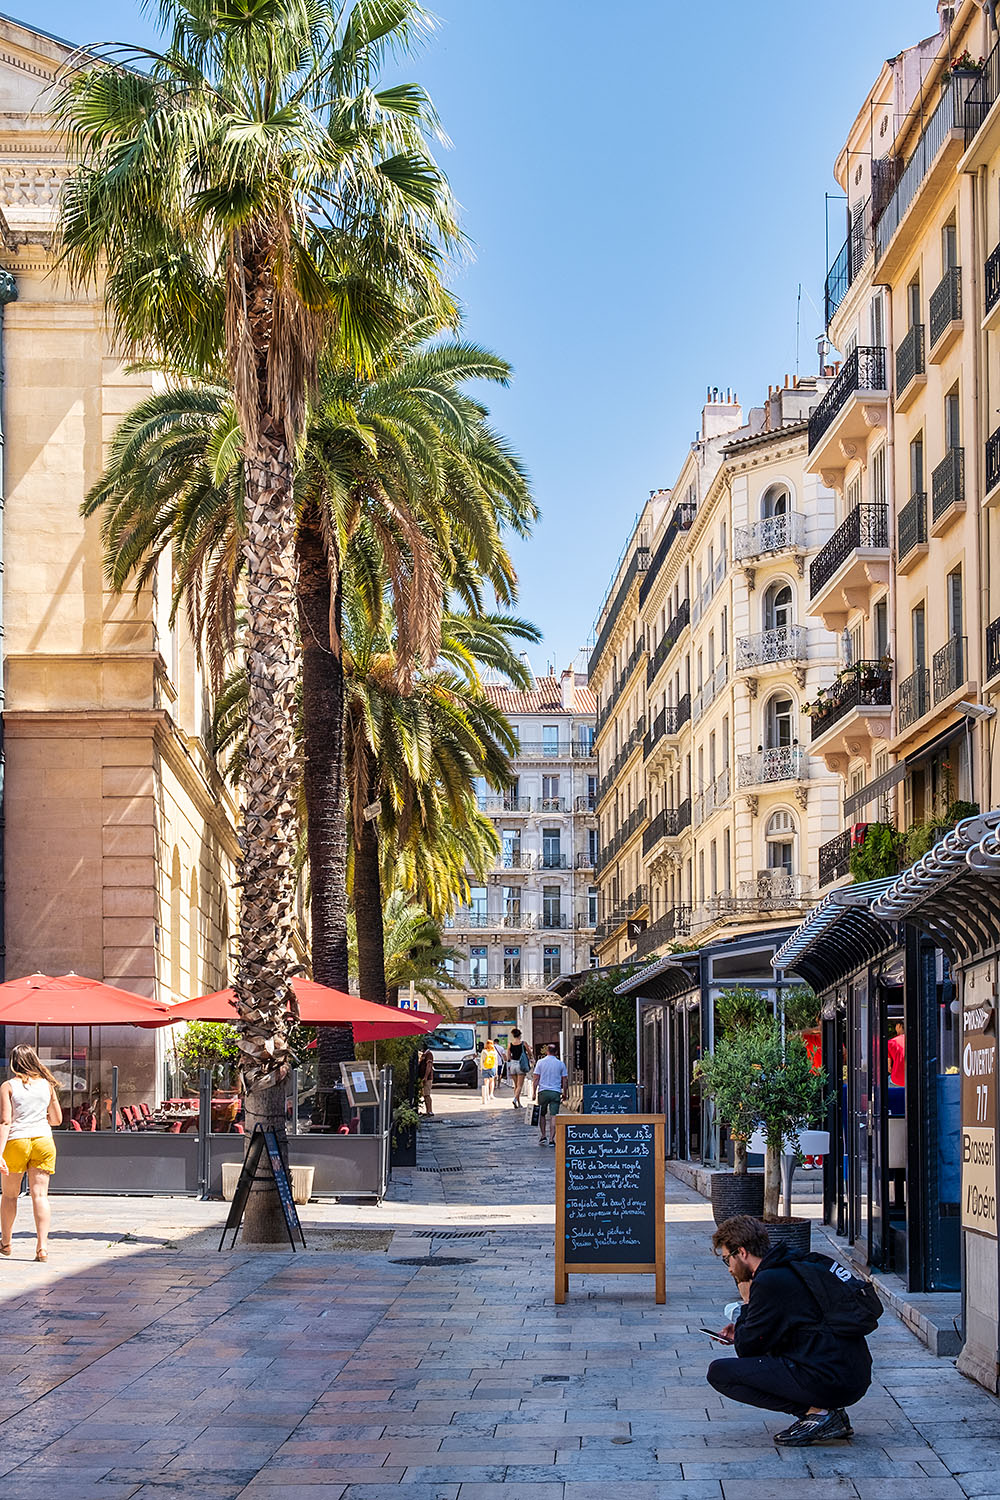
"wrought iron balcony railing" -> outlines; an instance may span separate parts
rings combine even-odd
[[[895,359],[896,387],[896,398],[899,399],[918,376],[925,373],[924,324],[913,324],[908,330],[897,347]]]
[[[818,698],[811,711],[811,740],[815,741],[853,710],[860,708],[891,705],[891,670],[874,661],[859,661]]]
[[[960,447],[951,447],[945,457],[935,468],[932,475],[932,518],[935,523],[955,504],[963,503],[965,499],[964,468],[964,449]]]
[[[664,737],[677,735],[680,730],[691,718],[691,695],[687,692],[676,705],[670,705],[660,710],[644,740],[644,758],[648,758],[657,742]]]
[[[888,548],[888,507],[884,504],[856,505],[810,564],[810,599],[814,598],[852,553],[862,548],[869,549]]]
[[[635,953],[638,958],[651,952],[661,944],[670,942],[690,934],[691,924],[691,906],[680,905],[672,908],[662,915],[654,919],[637,938],[635,944]]]
[[[735,643],[735,666],[738,670],[787,661],[798,661],[806,657],[807,631],[803,626],[789,625],[745,637],[737,637]]]
[[[596,811],[597,801],[597,795],[595,794],[578,795],[575,800],[575,811],[584,813]]]
[[[818,870],[819,884],[821,888],[848,873],[850,869],[851,831],[847,829],[818,848]]]
[[[597,851],[589,849],[578,852],[575,857],[575,868],[580,869],[594,868],[597,857]]]
[[[965,113],[967,86],[961,79],[952,78],[946,86],[937,106],[927,122],[911,155],[898,177],[898,181],[875,226],[875,245],[876,261],[883,256],[951,131],[962,128],[966,120]]]
[[[768,517],[756,522],[734,528],[733,539],[734,559],[741,561],[805,546],[806,517],[799,513],[791,511]]]
[[[885,347],[857,346],[844,362],[835,380],[809,418],[808,437],[809,452],[812,452],[848,401],[857,392],[883,392],[886,388]]]
[[[965,147],[969,146],[1000,93],[1000,43],[992,49],[979,76],[972,84],[965,98],[964,114]]]
[[[989,313],[1000,299],[1000,244],[998,244],[987,258],[984,268],[984,315]]]
[[[531,799],[527,798],[503,796],[498,794],[481,796],[476,799],[479,811],[491,814],[514,813],[528,813],[531,809]]]
[[[648,546],[638,545],[628,563],[613,596],[606,596],[598,617],[603,617],[603,623],[588,661],[588,675],[592,681],[596,674],[596,669],[610,637],[619,613],[637,577],[645,574],[649,566],[650,558]]]
[[[560,797],[543,797],[538,800],[538,812],[563,813],[568,811],[568,802],[566,798]]]
[[[707,818],[728,802],[731,792],[731,779],[730,768],[726,766],[709,786],[693,800],[692,823],[696,828]]]
[[[648,660],[646,680],[649,686],[670,653],[690,619],[690,602],[685,599],[669,623],[665,632]]]
[[[985,644],[986,666],[986,676],[989,680],[1000,673],[1000,616],[987,626]]]
[[[1000,426],[990,436],[986,444],[985,463],[985,490],[987,494],[1000,484]]]
[[[953,636],[933,655],[932,664],[934,703],[938,704],[965,685],[967,646],[966,638],[962,636]]]
[[[751,754],[741,754],[738,758],[738,784],[740,788],[764,785],[774,782],[804,780],[808,773],[808,758],[801,746],[788,746],[767,748]]]
[[[962,310],[961,268],[956,266],[948,269],[931,295],[929,304],[930,346],[932,350],[951,324],[962,319]]]
[[[898,714],[900,730],[904,730],[918,721],[930,709],[930,670],[925,667],[919,667],[898,685]]]
[[[564,870],[569,868],[569,858],[565,853],[543,852],[539,861],[539,869],[544,870]]]
[[[639,603],[641,607],[654,585],[658,573],[678,535],[682,532],[690,529],[696,514],[696,505],[690,502],[682,502],[676,506],[662,537],[653,554],[648,568],[640,583],[639,592]]]
[[[900,562],[906,558],[916,547],[927,543],[927,498],[925,493],[921,492],[912,496],[899,512],[897,519],[897,551]]]
[[[825,284],[825,321],[828,326],[859,272],[870,256],[873,248],[873,224],[872,199],[868,198],[854,216],[846,241],[829,269]]]

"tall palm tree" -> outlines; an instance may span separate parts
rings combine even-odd
[[[360,258],[381,262],[409,287],[433,280],[434,246],[455,236],[449,195],[424,143],[432,113],[422,94],[410,85],[378,91],[373,87],[387,47],[405,43],[423,14],[411,0],[360,0],[348,10],[323,0],[160,0],[169,45],[160,53],[134,51],[67,78],[56,109],[80,160],[63,196],[61,220],[65,264],[80,282],[103,277],[107,305],[117,342],[130,353],[208,371],[222,363],[242,434],[242,558],[249,702],[247,759],[242,817],[238,960],[235,979],[249,1120],[283,1130],[287,1007],[292,995],[295,864],[295,729],[298,670],[294,472],[321,349],[331,332],[362,362],[371,339],[382,333],[383,306],[351,307],[351,277]],[[246,1239],[279,1239],[277,1200],[262,1176],[247,1211]]]

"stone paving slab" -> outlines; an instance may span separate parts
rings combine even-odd
[[[460,1173],[401,1172],[381,1207],[307,1205],[302,1216],[323,1249],[255,1255],[211,1249],[225,1207],[182,1200],[56,1199],[52,1259],[43,1267],[29,1260],[30,1233],[22,1223],[12,1259],[0,1265],[0,1298],[6,1377],[0,1397],[0,1500],[400,1500],[607,1500],[612,1490],[627,1500],[768,1500],[793,1494],[811,1500],[1000,1500],[1000,1405],[888,1315],[872,1341],[877,1380],[854,1412],[855,1441],[819,1449],[778,1450],[772,1436],[788,1419],[725,1403],[703,1380],[714,1351],[699,1330],[733,1294],[727,1273],[709,1254],[710,1210],[688,1187],[668,1178],[668,1302],[658,1309],[645,1277],[573,1277],[566,1305],[552,1304],[553,1153],[529,1152],[530,1136],[506,1103],[485,1111],[474,1096],[435,1096],[441,1115],[421,1137],[422,1165],[462,1164]],[[333,1230],[347,1225],[395,1230],[389,1250],[329,1251]],[[453,1241],[448,1230],[488,1230],[487,1234]]]

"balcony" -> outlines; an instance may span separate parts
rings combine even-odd
[[[994,505],[1000,504],[1000,428],[997,428],[990,436],[986,444],[985,459],[985,493],[984,497],[987,503]]]
[[[963,328],[961,272],[961,267],[950,267],[930,297],[930,348],[929,357],[932,363],[938,363],[943,360]]]
[[[967,644],[965,636],[953,636],[932,657],[932,673],[934,704],[938,705],[960,690],[964,689],[966,681]]]
[[[711,898],[700,907],[694,917],[693,925],[701,928],[713,926],[731,919],[766,918],[777,912],[797,911],[809,906],[812,899],[808,880],[804,877],[789,874],[782,870],[760,872],[756,879],[740,882],[737,894],[723,893]]]
[[[806,549],[806,517],[798,512],[788,512],[771,516],[750,524],[733,528],[733,548],[735,560],[742,562],[788,552],[800,552]]]
[[[672,908],[661,916],[652,921],[637,938],[635,942],[635,956],[639,957],[652,952],[659,946],[689,936],[691,928],[691,906],[680,905]]]
[[[851,831],[848,829],[837,835],[818,849],[818,868],[819,886],[822,888],[850,873]]]
[[[895,407],[899,412],[908,409],[918,391],[926,382],[926,372],[924,346],[924,325],[916,324],[911,326],[901,340],[896,351],[895,362],[896,391]]]
[[[848,237],[829,270],[825,282],[825,326],[828,327],[854,281],[871,254],[874,247],[872,201],[869,197],[853,219]]]
[[[1000,244],[998,244],[986,259],[984,267],[984,313],[983,328],[992,330],[1000,320]]]
[[[740,754],[737,763],[737,778],[739,788],[758,787],[780,782],[800,781],[808,778],[808,756],[801,747],[795,745],[762,749],[754,754]]]
[[[924,216],[937,189],[954,169],[965,148],[966,99],[972,82],[959,77],[948,81],[905,166],[899,174],[895,187],[875,225],[875,251],[878,281],[892,284],[912,243],[911,236],[897,236],[897,232],[904,220],[919,215]]]
[[[652,724],[649,733],[645,736],[643,751],[646,760],[660,747],[671,748],[683,727],[691,719],[691,695],[687,692],[678,703],[661,709]]]
[[[538,863],[538,868],[543,871],[558,870],[565,870],[569,868],[569,857],[565,854],[553,852],[547,853],[543,852]]]
[[[728,802],[731,794],[731,779],[730,768],[726,766],[704,792],[694,799],[692,813],[692,827],[698,827]]]
[[[575,740],[571,745],[571,759],[596,759],[597,752],[594,743],[596,731],[587,738]]]
[[[967,152],[975,143],[975,137],[1000,93],[1000,43],[989,54],[982,71],[972,81],[965,98],[963,121],[964,129],[964,142]],[[977,162],[968,165],[969,170],[972,166],[981,164]]]
[[[596,669],[613,632],[615,623],[636,579],[645,574],[649,566],[650,559],[648,546],[638,545],[628,563],[613,595],[607,595],[598,616],[603,622],[588,662],[588,676],[592,682],[596,673]]]
[[[645,798],[643,799],[612,836],[607,844],[599,851],[597,867],[599,872],[603,871],[628,842],[636,831],[645,822],[646,808]]]
[[[810,724],[812,751],[822,755],[827,768],[845,776],[851,757],[867,757],[875,740],[887,739],[891,713],[892,693],[891,669],[877,662],[861,661],[842,673],[831,686],[822,692],[811,707]]]
[[[637,665],[645,653],[645,637],[639,640],[628,658],[621,674],[611,684],[604,694],[604,701],[595,721],[595,738],[611,718],[614,709],[626,688]]]
[[[575,811],[579,813],[595,813],[597,805],[597,794],[578,795],[575,799]]]
[[[596,858],[596,851],[587,850],[576,853],[575,860],[575,868],[579,870],[590,869],[595,868]]]
[[[925,493],[921,492],[912,496],[899,512],[897,519],[897,572],[906,573],[928,552],[927,511],[927,498]]]
[[[805,659],[807,652],[807,631],[803,626],[790,625],[744,637],[737,637],[735,641],[735,670],[740,671],[748,669],[757,670],[763,667]]]
[[[540,921],[540,929],[544,931],[567,930],[572,925],[569,916],[560,912],[551,912],[547,915],[543,912]]]
[[[515,754],[520,759],[565,760],[583,758],[591,758],[597,753],[591,746],[579,742],[565,741],[556,743],[549,741],[528,741],[519,743]]]
[[[479,811],[492,815],[512,815],[529,813],[531,809],[531,798],[511,797],[499,795],[487,795],[476,798]]]
[[[709,607],[714,596],[723,583],[727,568],[727,560],[724,554],[717,560],[709,573],[696,597],[691,600],[691,625],[697,624]]]
[[[532,851],[508,849],[502,852],[497,858],[492,873],[499,873],[512,870],[533,870],[538,856]]]
[[[649,659],[647,666],[646,681],[647,687],[651,685],[661,667],[667,659],[685,627],[690,622],[690,605],[688,600],[684,600],[671,620],[664,634]]]
[[[936,536],[945,530],[957,516],[965,511],[964,448],[951,447],[942,461],[935,468],[932,474],[932,501],[931,534]]]
[[[911,727],[928,712],[931,705],[930,694],[930,670],[925,667],[918,667],[913,673],[899,684],[898,693],[898,727],[901,733]]]
[[[840,631],[846,625],[849,612],[854,609],[867,609],[872,587],[889,582],[889,548],[888,507],[883,504],[856,505],[811,563],[809,575],[812,612],[820,615],[827,630]]]
[[[660,841],[679,837],[692,823],[692,807],[691,798],[686,798],[677,808],[661,810],[650,822],[643,834],[643,856],[647,857]]]
[[[807,466],[810,471],[819,473],[829,488],[838,488],[840,477],[859,448],[863,448],[873,428],[885,426],[888,395],[886,384],[886,352],[883,346],[857,346],[843,363],[837,376],[809,419],[809,455]]]
[[[567,798],[558,797],[541,797],[537,803],[537,808],[540,813],[564,813],[569,810]]]
[[[676,506],[662,537],[654,552],[649,566],[640,583],[639,592],[639,604],[641,608],[655,584],[658,575],[677,536],[691,527],[696,516],[696,506],[689,502],[684,502]]]

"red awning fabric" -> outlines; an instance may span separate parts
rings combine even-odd
[[[71,973],[56,977],[38,973],[0,984],[0,1024],[47,1026],[91,1026],[109,1024],[162,1024],[169,1017],[169,1007],[104,982]]]
[[[322,1025],[351,1024],[357,1041],[372,1041],[430,1033],[442,1019],[433,1012],[405,1010],[377,1004],[304,978],[292,980],[302,1023],[313,1026]],[[234,1022],[238,1020],[233,989],[228,988],[216,993],[179,1002],[169,1007],[167,1014],[153,1024],[168,1024],[180,1020],[194,1020]]]

